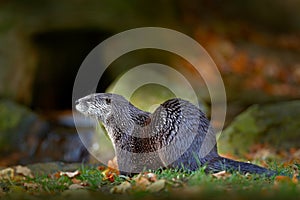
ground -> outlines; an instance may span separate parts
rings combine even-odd
[[[172,169],[152,171],[146,171],[132,177],[127,177],[119,174],[115,167],[115,159],[109,162],[108,167],[104,166],[81,164],[64,164],[60,163],[38,164],[23,166],[16,166],[0,170],[0,197],[4,199],[38,199],[42,198],[53,199],[63,199],[67,198],[71,199],[82,198],[87,199],[91,198],[114,199],[120,197],[130,199],[185,199],[188,197],[190,199],[212,199],[224,199],[224,197],[230,199],[253,199],[254,195],[256,199],[297,199],[300,194],[300,187],[299,176],[300,162],[298,158],[290,159],[281,163],[269,160],[257,160],[253,162],[277,171],[280,175],[272,177],[267,177],[250,174],[243,175],[236,172],[231,173],[224,171],[213,174],[206,174],[204,171],[205,167],[193,173],[187,173]],[[281,157],[284,161],[286,157],[282,154],[274,156]],[[291,151],[290,154],[297,154],[298,151]],[[252,158],[260,152],[253,153]],[[267,149],[261,149],[263,153]],[[269,155],[273,154],[270,150]]]

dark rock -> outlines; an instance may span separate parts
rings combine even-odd
[[[27,164],[35,162],[63,161],[66,162],[78,162],[89,161],[89,154],[78,135],[74,125],[72,128],[55,121],[49,121],[42,119],[36,114],[27,108],[12,101],[8,100],[0,100],[0,164],[4,165],[23,164]],[[90,128],[85,131],[87,140],[92,137],[93,132]]]
[[[0,149],[1,153],[7,152],[15,150],[21,146],[21,149],[25,150],[26,147],[23,144],[25,138],[30,128],[36,123],[38,118],[37,115],[32,112],[28,109],[9,100],[0,100]],[[32,144],[34,143],[32,140]]]

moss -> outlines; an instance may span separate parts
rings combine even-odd
[[[233,122],[223,132],[219,140],[219,149],[221,153],[232,153],[240,156],[249,151],[250,147],[255,144],[260,143],[266,144],[275,148],[282,149],[289,149],[293,147],[298,148],[300,147],[299,138],[300,140],[300,101],[290,101],[267,105],[254,105],[250,107],[244,112],[237,116]]]
[[[251,107],[241,114],[235,118],[231,125],[224,131],[223,132],[219,140],[220,144],[219,145],[219,151],[222,153],[231,153],[239,155],[244,154],[254,141],[257,136],[261,131],[259,127],[257,126],[257,122],[255,116],[253,116],[253,113],[256,113],[258,109],[258,105],[257,107],[256,105]]]
[[[33,120],[34,120],[37,116],[28,109],[11,101],[7,100],[0,100],[0,134],[1,132],[0,139],[0,150],[5,151],[15,148],[16,144],[28,129]]]
[[[4,102],[0,102],[0,131],[6,131],[11,129],[15,127],[20,123],[22,115],[22,112],[18,111],[19,112],[16,112],[16,108],[13,106],[11,102],[5,101]]]

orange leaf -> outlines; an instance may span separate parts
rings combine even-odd
[[[73,184],[78,184],[82,182],[81,180],[75,178],[71,178],[73,179],[71,180]]]
[[[294,184],[294,183],[293,179],[287,176],[277,176],[276,175],[274,184],[277,185],[281,183],[283,183]]]
[[[282,182],[286,181],[290,181],[291,179],[287,176],[276,176],[275,179],[275,181]]]
[[[48,178],[55,179],[57,179],[61,177],[60,172],[57,172],[53,174],[48,174]]]
[[[103,171],[107,168],[104,166],[98,166],[98,170],[101,171]]]
[[[114,176],[119,175],[119,171],[115,169],[110,168],[108,167],[107,169],[102,172],[103,177],[104,175],[103,180],[109,180],[110,182],[114,182]]]
[[[296,174],[294,174],[292,180],[292,181],[294,184],[298,184],[298,177],[297,179],[298,175]]]

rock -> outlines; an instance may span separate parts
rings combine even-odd
[[[0,102],[0,152],[3,153],[15,150],[18,148],[18,145],[22,144],[24,138],[26,134],[33,124],[37,119],[37,115],[32,112],[27,108],[17,104],[10,100],[2,99]]]
[[[236,117],[232,123],[225,129],[218,140],[218,144],[220,153],[228,153],[240,156],[243,155],[250,150],[251,146],[255,144],[266,144],[277,149],[287,150],[291,148],[300,148],[300,100],[291,101],[271,104],[267,105],[254,105],[250,107],[245,111]]]
[[[81,162],[89,160],[89,155],[78,134],[74,126],[70,127],[70,123],[61,123],[59,116],[57,120],[58,121],[42,119],[32,111],[26,107],[9,100],[3,99],[0,102],[0,165],[28,164],[35,162],[63,161],[66,162]],[[87,141],[93,134],[93,130],[85,128],[83,132],[87,135]],[[69,119],[72,115],[70,116],[64,116],[64,119]]]

